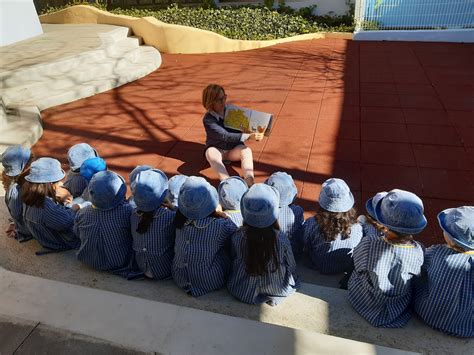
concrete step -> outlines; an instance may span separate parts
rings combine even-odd
[[[141,351],[168,354],[312,354],[414,354],[404,351],[355,341],[304,330],[272,325],[255,321],[221,315],[215,313],[127,296],[115,293],[68,284],[10,272],[0,267],[0,315],[36,322],[67,331],[91,336]]]

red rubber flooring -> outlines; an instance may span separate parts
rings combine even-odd
[[[216,179],[202,155],[205,134],[201,121],[204,111],[200,104],[201,91],[209,82],[218,82],[226,88],[229,102],[273,113],[276,119],[272,135],[261,142],[250,142],[254,153],[257,181],[262,181],[275,171],[284,170],[293,175],[298,187],[299,201],[309,216],[314,210],[321,183],[329,177],[345,178],[356,196],[358,210],[363,213],[363,202],[377,191],[399,188],[410,190],[421,196],[424,202],[429,225],[419,239],[427,245],[443,240],[435,216],[441,209],[474,203],[474,137],[473,62],[474,46],[465,44],[378,42],[358,42],[328,39],[290,43],[264,49],[237,53],[205,55],[163,55],[163,66],[147,77],[111,91],[44,111],[45,134],[33,149],[37,156],[52,156],[64,161],[68,147],[82,141],[90,143],[107,161],[110,168],[125,176],[138,164],[150,164],[172,175],[178,173],[200,175]],[[231,169],[238,175],[239,167],[234,164]]]

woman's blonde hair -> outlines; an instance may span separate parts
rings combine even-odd
[[[217,84],[210,84],[203,90],[202,95],[202,104],[207,111],[211,110],[218,97],[221,92],[225,94],[225,91],[223,87]]]

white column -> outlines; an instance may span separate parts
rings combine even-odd
[[[39,35],[43,33],[41,25],[34,5],[33,0],[0,0],[0,46],[4,46]]]

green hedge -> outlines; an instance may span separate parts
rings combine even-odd
[[[190,7],[180,7],[174,4],[165,9],[159,10],[138,9],[134,8],[124,9],[117,8],[110,11],[115,14],[137,17],[150,16],[167,23],[182,25],[203,29],[218,33],[228,38],[247,40],[265,40],[283,38],[303,34],[325,31],[352,32],[354,26],[336,22],[329,25],[312,18],[308,19],[294,13],[283,13],[263,7],[248,7],[209,9]],[[52,8],[45,11],[50,13]],[[334,22],[334,18],[330,19]]]

